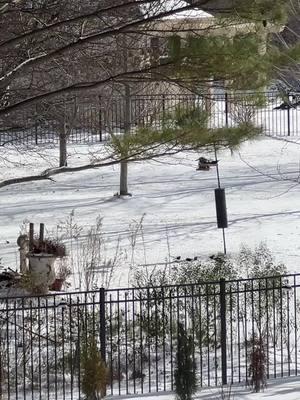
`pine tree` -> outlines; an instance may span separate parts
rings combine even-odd
[[[177,358],[176,363],[176,368],[174,376],[175,378],[176,395],[179,400],[191,400],[192,396],[196,391],[197,387],[196,376],[196,367],[195,362],[193,358],[193,341],[192,337],[187,335],[186,331],[182,323],[179,323],[178,328]]]
[[[195,82],[202,83],[205,89],[205,81],[218,82],[223,81],[227,90],[263,90],[276,75],[276,68],[281,68],[288,64],[289,58],[293,60],[299,60],[300,56],[300,45],[298,44],[291,48],[278,50],[277,46],[267,45],[266,33],[261,32],[261,28],[257,28],[257,32],[245,32],[236,34],[234,38],[227,37],[223,34],[212,36],[201,36],[189,35],[182,40],[177,34],[168,39],[169,55],[168,64],[166,67],[166,73],[178,80],[189,81],[192,88]]]
[[[87,339],[87,343],[83,346],[81,354],[81,387],[84,394],[86,400],[99,400],[105,397],[108,372],[107,368],[104,361],[102,360],[100,352],[98,349],[94,336]]]

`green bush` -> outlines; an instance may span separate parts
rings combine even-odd
[[[106,393],[106,386],[108,378],[108,371],[104,361],[102,360],[100,352],[98,349],[95,338],[94,337],[90,337],[87,342],[82,348],[81,355],[81,388],[86,400],[99,400],[105,397]]]
[[[187,336],[187,334],[182,323],[178,323],[178,336],[176,360],[176,367],[174,375],[175,381],[175,387],[177,398],[179,400],[191,400],[192,396],[197,390],[196,369],[196,365],[193,356],[193,339],[191,336]]]

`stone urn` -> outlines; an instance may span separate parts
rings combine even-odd
[[[40,254],[29,253],[27,256],[29,260],[29,272],[31,276],[33,286],[37,288],[44,288],[46,292],[48,288],[54,283],[55,279],[54,264],[56,260],[57,256],[52,254],[46,253],[38,253]]]

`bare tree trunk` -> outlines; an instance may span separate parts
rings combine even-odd
[[[130,129],[131,121],[131,116],[130,95],[130,88],[128,84],[125,84],[125,97],[124,128],[124,133],[125,135],[129,133]],[[120,195],[131,195],[128,191],[128,162],[126,161],[122,161],[120,165]],[[122,157],[125,158],[127,157],[127,154],[122,154]]]
[[[67,166],[67,131],[66,122],[64,122],[63,125],[63,127],[59,135],[59,167],[62,167]]]
[[[127,181],[128,173],[128,165],[127,161],[122,161],[120,165],[120,195],[128,195],[128,179]]]

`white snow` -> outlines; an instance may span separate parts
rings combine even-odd
[[[208,171],[196,171],[198,154],[183,154],[153,161],[132,163],[129,167],[129,188],[134,196],[121,198],[112,196],[118,191],[119,170],[118,166],[76,173],[56,175],[53,180],[33,182],[8,186],[0,189],[0,255],[5,266],[15,266],[18,258],[16,239],[23,221],[28,220],[35,223],[44,222],[49,230],[56,230],[58,224],[74,211],[76,221],[86,227],[94,223],[98,214],[103,217],[103,228],[109,254],[113,254],[119,237],[123,251],[122,272],[114,285],[127,285],[127,267],[131,247],[129,235],[133,221],[139,221],[144,214],[143,235],[138,235],[135,251],[136,264],[163,262],[168,258],[180,255],[184,257],[208,255],[223,250],[222,233],[216,226],[214,191],[217,185],[215,168]],[[290,272],[300,272],[300,188],[298,181],[300,170],[299,143],[295,140],[291,142],[268,137],[251,143],[245,143],[239,151],[231,155],[229,151],[218,154],[222,187],[226,187],[229,227],[226,231],[227,248],[230,253],[237,252],[243,242],[253,247],[263,241],[269,246],[278,261],[286,264]],[[0,168],[1,178],[31,174],[57,164],[57,149],[39,148],[39,154],[18,153],[14,147],[0,149],[1,164]],[[88,162],[89,152],[96,151],[97,146],[72,145],[69,150],[74,154],[70,159],[70,165]],[[20,163],[15,165],[8,160]]]
[[[224,398],[222,395],[222,388],[205,388],[195,394],[193,398],[196,400],[265,400],[269,399],[276,400],[299,400],[300,396],[300,380],[299,376],[294,378],[287,378],[268,381],[266,389],[259,393],[253,393],[251,389],[240,386],[224,387]],[[150,395],[126,396],[120,396],[119,399],[141,399],[152,400],[156,399],[163,400],[175,400],[176,396],[170,393],[166,394],[162,393]],[[225,395],[231,390],[231,397]],[[108,397],[109,399],[113,397]]]
[[[112,195],[118,191],[119,167],[112,167],[54,176],[52,181],[31,182],[0,188],[0,255],[5,266],[15,266],[18,258],[16,240],[22,223],[25,219],[36,223],[44,222],[49,230],[54,230],[74,210],[76,221],[88,228],[100,213],[104,218],[103,225],[108,255],[113,254],[119,236],[123,253],[121,268],[113,283],[115,287],[128,285],[128,266],[131,248],[130,237],[131,225],[145,214],[143,222],[143,235],[138,235],[135,258],[136,264],[162,263],[171,256],[190,257],[196,255],[204,256],[223,250],[222,233],[216,226],[214,191],[217,185],[215,168],[208,171],[196,171],[198,154],[184,154],[153,161],[129,164],[129,187],[133,197],[119,198]],[[300,187],[298,182],[300,174],[300,139],[294,138],[264,138],[244,145],[232,155],[228,150],[218,154],[222,187],[226,187],[229,224],[226,234],[228,252],[233,253],[238,252],[241,242],[253,247],[264,240],[279,261],[284,262],[291,272],[300,272],[300,223]],[[57,149],[41,147],[29,151],[11,146],[0,149],[0,171],[1,179],[41,172],[46,168],[57,165]],[[274,399],[300,400],[299,377],[268,381],[268,386],[264,393],[254,394],[249,388],[233,386],[233,399],[250,400]],[[103,145],[71,145],[69,165],[86,164],[92,153],[103,152]],[[220,389],[205,388],[196,395],[194,399],[221,399]],[[175,394],[163,394],[124,396],[120,397],[151,400],[158,398],[165,400],[175,399]],[[83,232],[80,240],[86,240]]]

